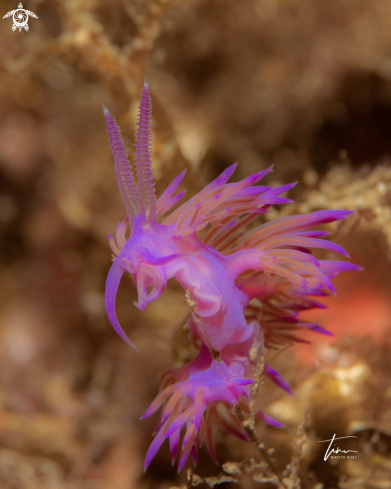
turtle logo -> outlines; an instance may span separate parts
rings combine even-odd
[[[33,17],[38,19],[38,16],[32,12],[28,10],[23,9],[22,3],[19,3],[18,8],[9,12],[3,16],[3,19],[7,18],[11,16],[13,17],[13,23],[12,30],[14,31],[18,28],[21,33],[22,27],[27,31],[29,30],[28,21],[29,16]]]

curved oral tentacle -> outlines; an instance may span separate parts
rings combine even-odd
[[[105,298],[106,307],[109,320],[115,330],[123,340],[127,343],[138,352],[137,348],[131,341],[123,330],[117,318],[115,310],[115,302],[116,296],[120,282],[121,278],[125,271],[121,266],[119,262],[119,258],[112,265],[108,275],[106,283]]]

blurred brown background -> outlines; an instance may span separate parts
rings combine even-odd
[[[159,193],[183,168],[189,168],[184,184],[191,196],[235,160],[241,162],[233,178],[237,180],[274,163],[276,169],[268,181],[274,185],[299,181],[291,196],[298,204],[271,211],[271,217],[326,208],[355,209],[355,215],[337,230],[335,237],[366,270],[337,280],[338,298],[329,299],[330,310],[317,318],[337,335],[337,342],[297,347],[283,353],[275,362],[295,391],[294,399],[265,384],[260,404],[288,426],[279,431],[260,426],[260,437],[273,448],[281,471],[291,458],[296,429],[309,406],[313,410],[299,470],[303,488],[391,488],[391,395],[389,339],[391,274],[390,256],[391,236],[391,3],[384,0],[113,0],[24,0],[24,7],[40,17],[29,21],[30,31],[12,31],[12,18],[1,20],[0,29],[0,489],[162,489],[189,484],[170,464],[167,446],[161,450],[145,476],[142,467],[156,419],[138,420],[156,394],[161,374],[186,358],[186,341],[175,330],[187,308],[182,290],[172,283],[161,298],[142,313],[131,304],[136,295],[129,276],[123,281],[118,298],[118,315],[141,353],[137,355],[116,336],[106,317],[103,292],[111,257],[107,236],[126,215],[117,187],[101,107],[105,104],[116,117],[131,150],[139,94],[145,77],[150,81],[154,107],[154,169]],[[359,461],[323,462],[324,447],[317,442],[333,434],[358,436]],[[218,445],[221,462],[259,456],[253,446],[220,435]],[[205,477],[220,472],[202,451],[196,472]],[[1,16],[16,8],[18,1],[0,1]],[[262,486],[245,475],[240,484],[244,489]],[[220,488],[239,487],[226,482]]]

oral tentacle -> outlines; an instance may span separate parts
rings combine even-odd
[[[160,270],[153,266],[144,263],[140,265],[136,275],[136,283],[138,291],[138,303],[134,303],[140,310],[144,310],[147,304],[148,303],[153,301],[160,296],[164,289],[167,281],[164,270],[164,268],[160,269]],[[153,289],[149,291],[150,287]]]
[[[123,340],[138,352],[137,348],[131,341],[123,330],[118,320],[116,315],[115,306],[116,296],[121,279],[125,271],[123,267],[119,263],[120,258],[116,258],[118,259],[112,265],[108,275],[106,283],[105,298],[106,308],[109,320],[115,330]]]

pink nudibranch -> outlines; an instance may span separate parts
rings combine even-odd
[[[306,329],[325,334],[330,334],[318,325],[304,322],[297,317],[300,311],[323,306],[312,298],[335,291],[330,279],[341,272],[360,268],[345,261],[318,260],[312,255],[311,248],[325,249],[348,256],[340,246],[323,239],[328,233],[312,229],[320,225],[346,218],[352,212],[341,210],[324,210],[305,215],[286,217],[247,229],[247,225],[254,221],[272,205],[292,202],[281,195],[292,188],[294,184],[276,187],[254,185],[273,168],[259,172],[236,183],[227,183],[237,165],[232,165],[194,197],[163,218],[185,193],[175,194],[184,176],[184,171],[172,182],[160,198],[156,200],[151,158],[151,102],[149,87],[145,84],[142,92],[135,146],[136,182],[119,128],[110,113],[104,109],[118,183],[128,216],[117,228],[115,239],[110,236],[114,262],[108,275],[106,286],[106,307],[110,322],[122,339],[135,348],[119,324],[115,310],[115,299],[122,275],[127,272],[133,275],[138,292],[138,308],[142,310],[161,295],[169,279],[174,278],[184,289],[189,307],[190,318],[187,324],[191,337],[201,341],[202,347],[196,360],[169,373],[169,380],[145,416],[152,414],[164,403],[165,407],[157,432],[146,459],[147,466],[165,439],[169,438],[173,462],[178,451],[179,433],[183,425],[187,428],[179,461],[179,470],[183,467],[190,453],[195,462],[198,447],[205,441],[212,458],[216,460],[210,425],[214,418],[220,427],[244,439],[248,437],[231,411],[224,417],[217,410],[218,403],[228,407],[237,405],[247,413],[253,364],[249,352],[254,342],[263,337],[263,348],[276,348],[300,340],[296,335],[297,330]],[[289,387],[277,372],[268,366],[263,373],[290,394]],[[281,425],[262,412],[257,417],[275,426]],[[131,233],[129,238],[124,237],[129,225]]]

